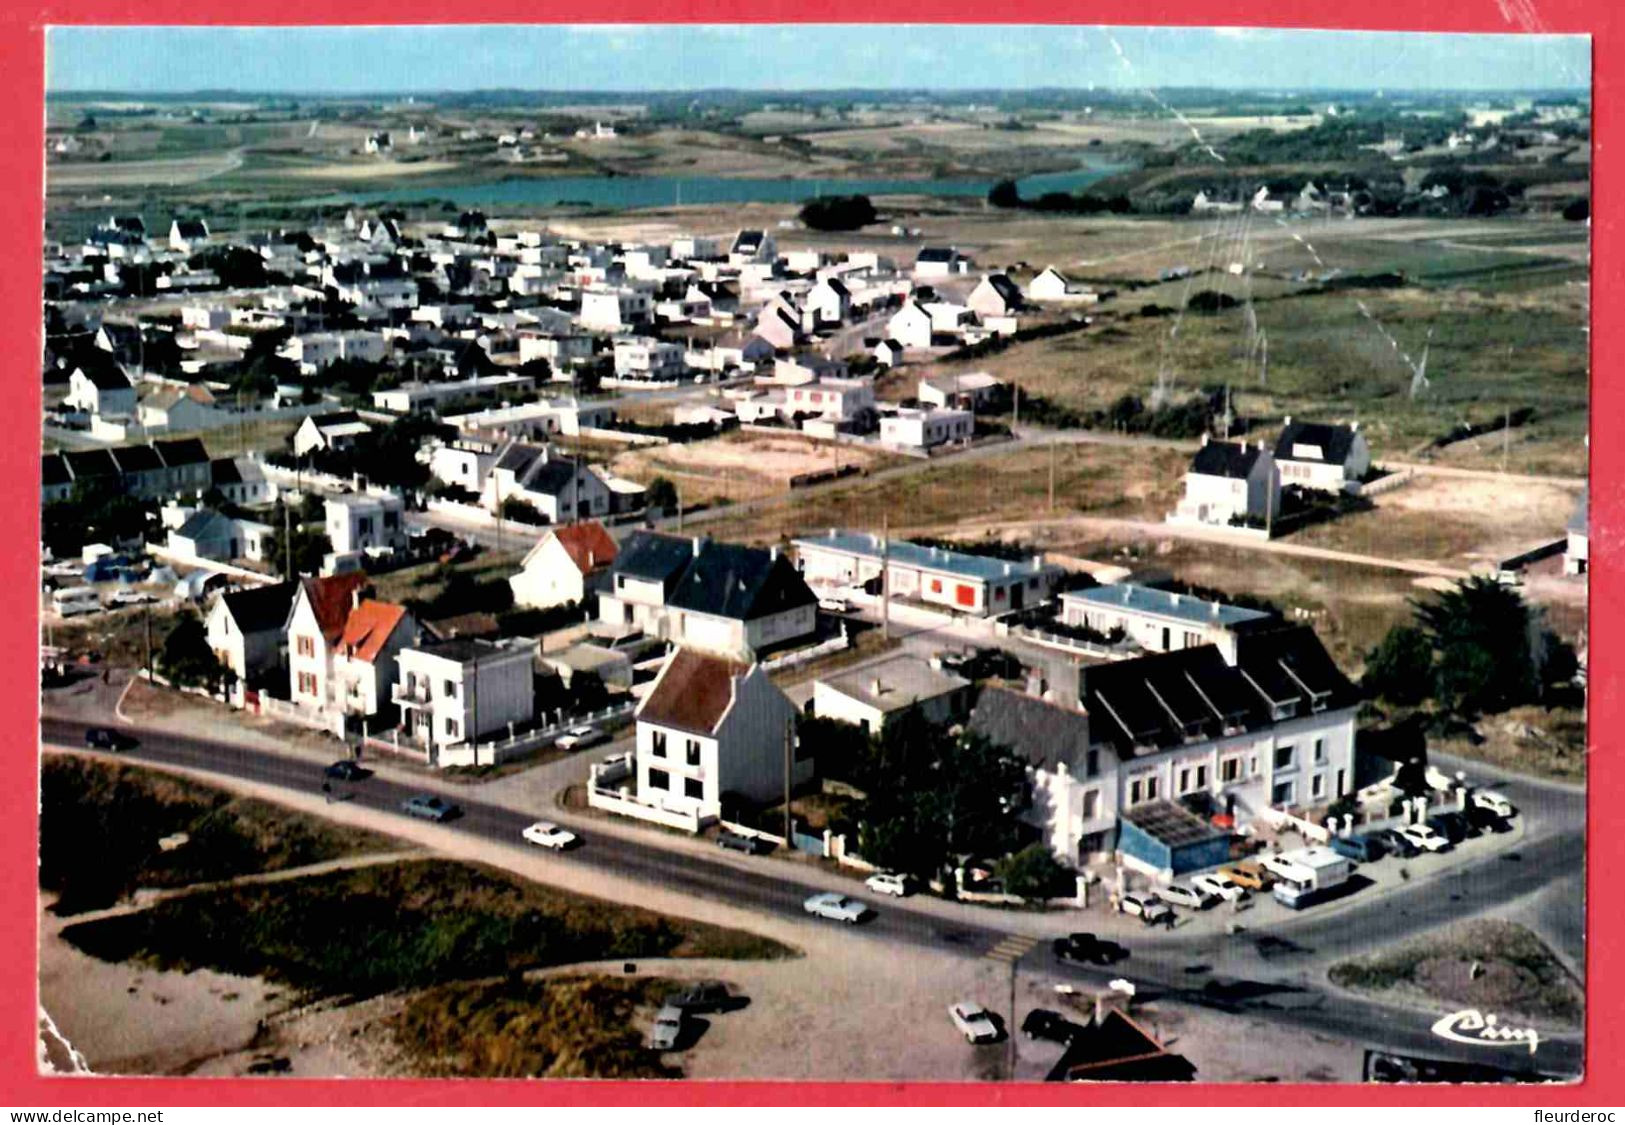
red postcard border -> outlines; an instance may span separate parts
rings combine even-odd
[[[7,329],[0,402],[24,431],[0,448],[0,522],[25,531],[0,558],[0,628],[12,673],[0,682],[0,713],[10,716],[12,782],[0,791],[0,847],[7,858],[0,888],[0,990],[17,999],[0,1018],[0,1102],[17,1107],[129,1106],[428,1105],[808,1105],[871,1104],[1045,1106],[1096,1105],[1612,1105],[1625,1103],[1624,1030],[1611,1016],[1625,1001],[1625,974],[1617,957],[1625,921],[1596,872],[1625,871],[1625,839],[1601,813],[1625,795],[1625,773],[1609,756],[1610,732],[1625,719],[1620,690],[1620,568],[1611,548],[1620,538],[1625,443],[1608,436],[1625,415],[1625,390],[1605,378],[1625,341],[1625,322],[1594,313],[1622,295],[1620,208],[1611,189],[1625,167],[1615,90],[1625,72],[1621,8],[1612,0],[1547,0],[1538,7],[1487,0],[1369,0],[1353,7],[1340,0],[1304,0],[1263,6],[1249,0],[1156,0],[1133,7],[1131,19],[1120,5],[1020,0],[993,8],[966,0],[896,0],[880,8],[856,1],[622,0],[614,5],[575,0],[541,6],[519,0],[482,0],[457,6],[434,0],[350,0],[341,13],[349,24],[584,22],[1003,23],[1314,27],[1372,30],[1580,33],[1593,35],[1593,177],[1592,454],[1592,603],[1589,674],[1592,753],[1588,805],[1587,1075],[1583,1083],[1558,1091],[1535,1087],[1278,1086],[1090,1086],[922,1083],[590,1082],[59,1078],[38,1076],[36,1013],[22,998],[36,996],[37,693],[30,650],[37,642],[37,445],[29,435],[39,415],[40,255],[42,241],[44,28],[51,24],[296,24],[333,22],[333,7],[309,0],[250,10],[223,0],[62,0],[0,12],[0,199],[11,218],[9,268],[0,273],[0,314]]]

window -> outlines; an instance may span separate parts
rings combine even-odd
[[[1220,776],[1221,782],[1230,783],[1238,780],[1241,774],[1241,759],[1237,757],[1231,757],[1220,761]]]
[[[1336,796],[1341,797],[1346,793],[1346,781],[1345,770],[1340,768],[1336,772]]]
[[[1274,768],[1278,770],[1292,767],[1295,747],[1291,745],[1277,747],[1274,754]]]
[[[452,680],[448,679],[443,682],[443,693],[445,697],[452,699],[457,698],[457,683]]]
[[[648,773],[648,782],[651,789],[670,790],[669,776],[668,771],[657,769],[651,769]]]
[[[1178,791],[1182,794],[1190,790],[1191,770],[1187,767],[1183,767],[1179,769],[1178,778]]]
[[[1089,790],[1083,795],[1081,817],[1085,821],[1095,820],[1099,815],[1100,797],[1100,790]]]
[[[370,517],[361,517],[357,523],[357,530],[359,535],[364,536],[370,535],[372,531],[372,522]]]
[[[685,741],[686,763],[690,766],[698,766],[700,763],[701,751],[701,747],[699,742],[693,739],[689,739]]]
[[[667,741],[667,737],[665,733],[661,731],[656,731],[652,733],[651,746],[652,754],[657,757],[666,757]]]
[[[1272,804],[1279,806],[1289,805],[1293,803],[1294,783],[1290,781],[1277,783],[1274,787],[1272,793]]]
[[[296,647],[297,653],[301,656],[309,657],[314,655],[314,640],[312,637],[303,635],[296,638]]]
[[[1005,588],[1001,587],[996,589],[995,594],[995,600],[1000,601],[1005,601],[1007,592]]]
[[[454,738],[460,736],[460,723],[455,718],[447,717],[445,720],[445,732],[447,736]]]
[[[934,578],[930,580],[930,592],[940,594],[942,591],[942,584],[940,579]]]
[[[1260,772],[1259,759],[1255,753],[1249,760],[1249,771],[1252,776],[1258,776]]]
[[[1146,801],[1154,800],[1158,797],[1159,780],[1158,776],[1152,775],[1146,779]]]
[[[1318,738],[1314,740],[1313,755],[1313,761],[1317,764],[1323,764],[1326,760],[1326,755],[1324,739]]]
[[[1099,776],[1099,749],[1089,749],[1086,754],[1086,760],[1085,777],[1092,778]]]
[[[684,795],[689,798],[698,799],[703,799],[704,795],[704,789],[703,782],[698,779],[689,778],[684,780]]]
[[[1325,794],[1325,774],[1317,773],[1312,776],[1311,795],[1315,798],[1322,798]]]
[[[316,683],[316,676],[312,673],[302,672],[298,674],[298,686],[301,694],[312,695],[316,694],[317,690]]]
[[[1195,771],[1196,781],[1196,785],[1198,789],[1206,789],[1208,784],[1208,767],[1205,764],[1197,766]]]

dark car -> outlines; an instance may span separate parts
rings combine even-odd
[[[1073,1040],[1084,1028],[1069,1020],[1059,1013],[1049,1009],[1034,1009],[1028,1013],[1021,1026],[1022,1033],[1029,1039],[1044,1039],[1063,1044],[1070,1044]]]
[[[1054,955],[1061,960],[1098,965],[1110,965],[1129,957],[1129,951],[1118,943],[1099,939],[1092,933],[1076,932],[1055,940],[1052,944]]]
[[[405,800],[401,806],[403,812],[410,816],[441,822],[447,821],[461,815],[462,811],[459,806],[445,801],[438,796],[424,795],[416,795]]]
[[[1472,826],[1498,834],[1509,832],[1512,828],[1511,823],[1492,809],[1471,803],[1463,814]]]
[[[1466,838],[1478,836],[1482,833],[1461,814],[1451,812],[1437,814],[1428,818],[1426,823],[1453,845],[1459,844]]]
[[[760,854],[766,850],[764,841],[730,830],[725,829],[718,833],[717,843],[719,847],[729,850],[733,850],[753,855]]]
[[[1328,843],[1331,850],[1342,856],[1360,863],[1373,862],[1386,854],[1382,842],[1372,835],[1351,835],[1349,836],[1333,836]]]
[[[109,728],[91,728],[86,731],[85,744],[87,748],[108,750],[114,752],[132,749],[139,745],[138,741],[130,736]]]
[[[705,981],[696,983],[676,993],[667,1000],[668,1004],[689,1012],[702,1011],[718,1011],[729,1005],[731,998],[725,984],[719,981]]]
[[[326,777],[349,782],[359,781],[372,776],[372,771],[366,769],[351,759],[345,759],[331,763],[324,771]]]
[[[1390,853],[1403,858],[1412,858],[1417,856],[1421,853],[1421,849],[1395,829],[1389,829],[1382,832],[1379,837],[1383,845]]]

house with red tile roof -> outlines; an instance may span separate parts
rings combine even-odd
[[[785,738],[797,709],[756,662],[747,664],[693,650],[678,649],[667,662],[637,711],[636,754],[637,800],[646,805],[708,818],[720,815],[722,794],[731,793],[762,802],[783,799]],[[792,765],[792,782],[797,785],[812,780],[815,764],[797,748]]]
[[[582,601],[588,581],[592,576],[607,569],[617,558],[617,544],[597,520],[584,522],[548,530],[524,558],[519,572],[509,578],[516,607],[544,608]]]
[[[286,623],[291,700],[296,705],[315,712],[366,715],[377,714],[379,700],[388,700],[398,651],[412,642],[417,624],[405,607],[372,600],[368,579],[362,573],[300,579]]]

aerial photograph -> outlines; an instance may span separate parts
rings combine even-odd
[[[45,36],[37,1054],[41,1074],[1027,1083],[1574,1083],[1585,1076],[1591,43],[1587,36],[1085,26],[613,25],[49,28]]]

